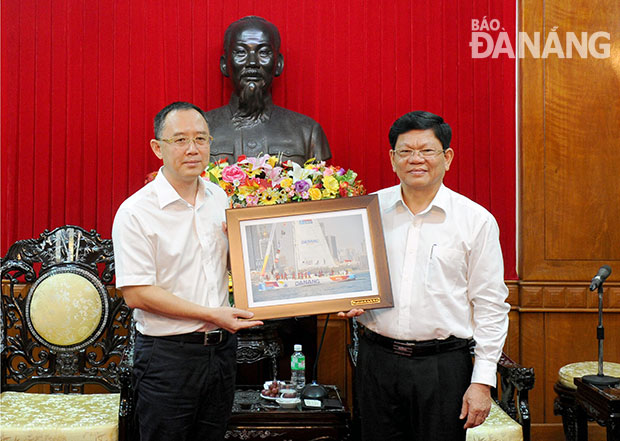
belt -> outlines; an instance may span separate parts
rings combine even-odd
[[[160,336],[146,336],[148,337],[157,338],[169,341],[193,344],[201,344],[207,346],[217,345],[227,340],[230,333],[221,329],[205,332],[196,332],[183,334]]]
[[[407,357],[425,356],[473,347],[475,343],[473,339],[465,339],[452,336],[444,340],[433,339],[435,340],[418,341],[398,340],[383,336],[372,331],[364,326],[360,326],[360,333],[362,337],[387,349],[395,354]]]

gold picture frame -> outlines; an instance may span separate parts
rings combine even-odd
[[[227,218],[234,300],[236,307],[254,312],[254,319],[269,319],[330,313],[358,308],[367,309],[393,307],[393,301],[378,199],[376,195],[229,209],[226,213]]]

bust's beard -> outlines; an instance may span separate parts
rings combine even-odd
[[[244,85],[239,94],[239,109],[234,113],[232,121],[236,128],[251,128],[269,119],[269,116],[265,112],[266,104],[264,91],[261,82],[249,82]]]

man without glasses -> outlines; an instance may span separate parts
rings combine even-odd
[[[225,32],[223,51],[220,61],[220,69],[223,75],[230,78],[234,91],[228,105],[207,112],[207,117],[215,139],[211,153],[211,161],[226,159],[230,162],[235,162],[240,155],[255,156],[261,154],[282,155],[282,160],[291,160],[301,164],[311,158],[326,160],[332,157],[325,134],[321,126],[309,117],[278,106],[273,105],[271,97],[271,87],[274,77],[281,75],[284,65],[284,60],[280,50],[280,35],[275,25],[260,17],[248,16],[232,23]]]

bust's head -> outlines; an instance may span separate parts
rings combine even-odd
[[[280,35],[276,26],[261,17],[253,16],[246,16],[232,23],[227,29],[224,36],[224,52],[220,60],[220,68],[223,75],[230,78],[236,93],[241,98],[246,95],[258,92],[264,97],[268,96],[270,87],[274,77],[280,76],[283,69],[283,58],[280,52]]]

